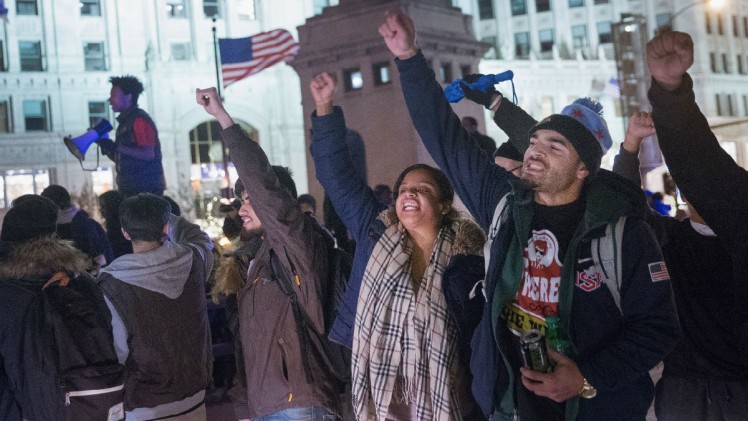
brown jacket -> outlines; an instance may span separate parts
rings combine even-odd
[[[247,413],[252,419],[290,408],[320,406],[340,414],[338,374],[332,367],[332,363],[317,339],[325,330],[321,299],[328,272],[328,242],[330,238],[314,218],[301,212],[295,201],[280,184],[265,154],[256,142],[252,141],[237,124],[224,130],[222,136],[252,205],[265,231],[263,243],[249,267],[246,284],[239,293],[239,321],[247,387]],[[270,263],[270,250],[275,252],[288,273],[298,275],[298,280],[292,283],[301,305],[311,320],[309,328],[317,332],[309,335],[310,347],[307,353],[302,353],[296,323],[289,298],[273,278]],[[303,358],[307,358],[311,372],[309,383],[305,374]]]

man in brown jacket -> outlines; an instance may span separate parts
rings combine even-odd
[[[249,266],[247,282],[239,293],[239,322],[247,388],[246,395],[246,410],[236,414],[241,419],[251,418],[256,421],[291,419],[315,421],[337,420],[341,410],[340,396],[344,388],[342,380],[345,366],[326,352],[325,324],[322,304],[324,291],[330,281],[328,277],[328,252],[332,239],[313,217],[300,211],[294,199],[280,183],[265,154],[257,143],[253,142],[225,110],[215,88],[196,90],[196,100],[223,127],[222,136],[244,187],[240,213],[244,230],[262,231],[263,243]],[[284,292],[284,286],[289,284],[293,291]]]

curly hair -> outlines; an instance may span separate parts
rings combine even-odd
[[[113,87],[117,87],[121,89],[124,94],[132,95],[132,103],[137,104],[138,96],[144,91],[144,87],[137,77],[130,75],[125,75],[121,76],[116,76],[110,77],[109,81]]]

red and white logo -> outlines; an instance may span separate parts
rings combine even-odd
[[[553,233],[547,230],[533,231],[524,252],[524,271],[517,298],[517,305],[525,311],[542,318],[558,314],[558,304],[561,275],[561,264],[558,258],[558,242]]]
[[[595,270],[594,265],[583,271],[578,271],[577,273],[575,285],[581,289],[586,292],[590,292],[595,290],[601,286],[604,282],[602,276]]]

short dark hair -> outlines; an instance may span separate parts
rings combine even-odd
[[[71,197],[69,193],[63,186],[57,185],[51,185],[46,188],[40,193],[41,196],[51,200],[62,210],[67,209],[71,207]]]
[[[452,186],[445,174],[440,170],[425,164],[415,164],[406,168],[399,176],[394,185],[393,198],[396,200],[399,195],[399,189],[406,175],[411,172],[417,170],[425,170],[434,179],[439,195],[439,200],[442,202],[447,202],[452,203],[454,198],[454,191]]]
[[[140,94],[144,91],[144,87],[137,77],[130,75],[124,75],[122,76],[114,76],[110,77],[109,81],[113,87],[117,87],[121,89],[124,94],[132,95],[132,103],[136,105]]]
[[[120,222],[122,227],[130,237],[131,241],[146,241],[150,242],[159,241],[164,237],[163,231],[164,227],[168,222],[171,211],[171,205],[163,197],[148,193],[142,193],[128,198],[123,201],[120,207]]]
[[[181,208],[177,202],[172,198],[169,196],[165,195],[161,196],[167,201],[168,201],[171,207],[171,213],[177,216],[181,216]]]
[[[295,183],[292,177],[292,173],[288,167],[273,165],[272,168],[280,183],[286,190],[293,199],[297,199],[297,191]],[[242,195],[245,190],[241,179],[237,179],[234,188],[234,193],[237,198],[242,199]]]
[[[99,203],[102,216],[106,221],[108,226],[119,224],[119,208],[121,204],[125,199],[125,196],[120,192],[116,190],[110,190],[99,195]]]
[[[317,207],[317,203],[315,198],[310,194],[301,194],[297,199],[297,204],[301,205],[302,204],[307,204],[316,212]]]

